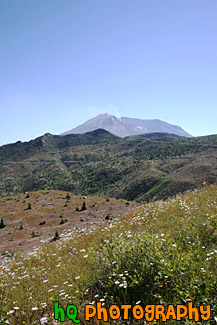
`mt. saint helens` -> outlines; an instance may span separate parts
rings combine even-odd
[[[158,119],[143,119],[123,117],[118,118],[112,115],[106,114],[101,114],[72,129],[69,131],[63,133],[62,135],[73,134],[80,134],[88,132],[93,131],[100,128],[108,131],[111,133],[120,137],[132,136],[133,135],[138,135],[146,133],[155,132],[168,133],[178,135],[184,137],[191,137],[191,135],[185,131],[179,126],[173,125]]]

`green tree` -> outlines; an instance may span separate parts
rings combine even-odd
[[[55,240],[60,239],[60,237],[57,230],[56,230],[54,238]]]
[[[65,200],[70,200],[71,198],[69,194],[68,192],[65,198],[67,199]]]
[[[4,224],[3,218],[1,218],[0,227],[1,230],[3,228],[7,226]]]
[[[86,204],[84,200],[83,203],[81,210],[82,211],[86,210]]]

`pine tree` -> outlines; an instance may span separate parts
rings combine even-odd
[[[3,218],[1,218],[0,227],[1,230],[3,228],[7,226],[4,224]]]
[[[71,198],[69,194],[68,192],[65,198],[67,199],[65,200],[70,200]]]
[[[60,237],[57,230],[56,230],[54,238],[55,240],[60,239]]]
[[[86,204],[84,200],[83,203],[81,210],[82,211],[86,210]]]

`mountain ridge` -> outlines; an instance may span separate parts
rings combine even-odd
[[[38,190],[64,190],[80,195],[93,195],[117,197],[129,200],[146,201],[151,199],[163,199],[190,189],[201,188],[204,182],[211,184],[217,182],[217,135],[206,136],[194,138],[186,138],[159,133],[134,136],[122,138],[101,129],[83,134],[73,134],[62,136],[47,134],[28,142],[20,142],[0,147],[0,195],[9,195]]]
[[[127,136],[144,134],[154,132],[168,133],[175,134],[181,136],[188,137],[192,137],[190,134],[183,130],[180,126],[174,125],[158,119],[142,119],[136,118],[122,117],[118,118],[113,115],[109,115],[108,113],[104,113],[90,119],[78,126],[72,129],[61,134],[61,135],[74,134],[81,134],[85,133],[101,128],[106,130],[113,134],[114,134],[123,138]]]

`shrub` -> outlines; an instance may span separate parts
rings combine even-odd
[[[3,218],[1,218],[0,227],[1,230],[3,228],[7,226],[4,224]]]
[[[105,220],[112,220],[113,219],[110,213],[106,215]]]
[[[86,210],[86,204],[84,200],[83,203],[81,210],[82,211]]]
[[[35,233],[34,230],[31,234],[32,237],[39,237],[40,235]]]
[[[61,219],[60,223],[59,224],[61,225],[69,221],[66,219]]]
[[[28,211],[28,209],[32,209],[31,204],[32,203],[29,203],[27,209]]]
[[[24,229],[22,224],[21,222],[19,229],[17,230],[23,230]]]
[[[57,230],[56,229],[55,235],[53,239],[56,240],[60,239],[60,237]]]
[[[65,198],[66,200],[70,200],[71,198],[68,192]]]

